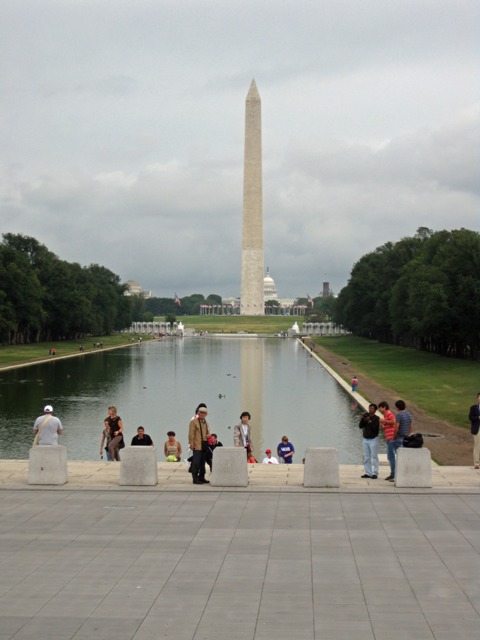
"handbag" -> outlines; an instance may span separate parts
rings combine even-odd
[[[404,436],[403,441],[403,447],[408,448],[422,448],[424,443],[423,439],[423,435],[420,433],[415,433],[407,436]]]

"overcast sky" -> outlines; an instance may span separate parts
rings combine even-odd
[[[61,258],[83,264],[98,263],[160,296],[200,294],[240,295],[240,279],[245,97],[254,77],[262,100],[265,263],[276,281],[279,297],[317,295],[325,279],[338,294],[357,259],[381,244],[415,234],[418,227],[480,230],[479,81],[480,3],[475,0],[0,0],[1,171],[0,175],[1,231],[33,235]]]

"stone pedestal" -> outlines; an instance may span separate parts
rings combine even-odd
[[[37,485],[62,485],[68,482],[67,453],[65,446],[59,445],[39,445],[31,447],[29,454],[28,484]]]
[[[432,488],[432,483],[431,455],[430,450],[424,447],[416,449],[400,447],[397,451],[396,455],[395,476],[395,486],[401,488]]]
[[[210,480],[212,486],[225,487],[246,487],[248,484],[248,471],[246,454],[244,447],[218,447],[213,450],[212,472]]]
[[[304,476],[304,487],[319,488],[337,488],[340,486],[339,473],[338,450],[333,448],[308,448],[305,455]]]
[[[120,451],[120,471],[118,484],[122,486],[154,486],[158,484],[157,452],[156,447],[142,446],[128,446]]]

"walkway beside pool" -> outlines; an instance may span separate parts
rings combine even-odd
[[[303,476],[304,466],[300,464],[284,465],[269,465],[257,464],[249,465],[249,485],[245,488],[215,488],[216,491],[235,492],[250,492],[275,490],[281,492],[319,492],[336,493],[353,492],[357,493],[370,492],[391,494],[398,493],[480,493],[480,471],[467,466],[453,467],[440,466],[432,462],[432,489],[396,489],[393,483],[384,480],[389,474],[389,468],[385,454],[379,456],[380,460],[380,474],[377,480],[363,479],[359,477],[364,473],[362,465],[340,465],[340,489],[303,489]],[[193,491],[192,480],[185,463],[158,463],[159,475],[159,484],[154,487],[118,487],[119,463],[98,461],[68,461],[69,481],[66,485],[52,487],[53,490],[82,489],[159,491]],[[0,488],[33,489],[27,484],[28,460],[0,460]],[[194,491],[211,491],[211,486],[195,486]]]

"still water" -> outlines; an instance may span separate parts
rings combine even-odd
[[[101,434],[108,405],[115,404],[123,421],[127,444],[142,424],[161,450],[167,430],[174,430],[185,450],[189,422],[197,405],[201,402],[208,404],[210,428],[226,446],[233,445],[233,425],[237,423],[241,411],[248,410],[252,416],[254,454],[261,460],[267,447],[275,450],[283,435],[287,435],[296,447],[294,462],[300,463],[308,446],[337,447],[341,464],[362,462],[361,433],[358,427],[360,411],[345,392],[296,340],[272,338],[207,338],[167,339],[65,360],[53,360],[47,363],[0,373],[0,458],[26,458],[33,439],[32,427],[34,419],[41,414],[46,403],[52,404],[65,429],[59,441],[67,447],[69,459],[86,460],[98,459]]]

